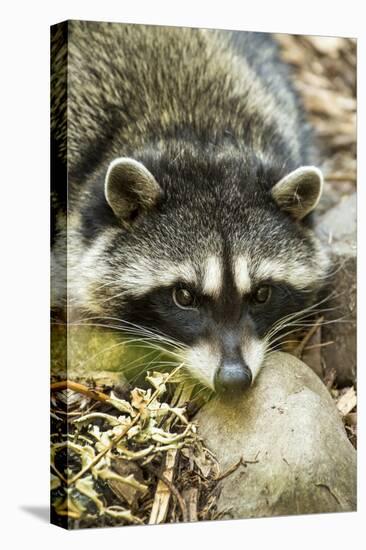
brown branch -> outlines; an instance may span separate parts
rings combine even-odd
[[[325,342],[309,346],[306,346],[303,351],[307,351],[308,350],[320,348],[330,346],[328,345],[332,345],[336,342],[332,341],[328,341],[326,342]]]
[[[214,478],[214,481],[217,482],[227,477],[233,473],[238,469],[240,465],[246,466],[248,464],[255,464],[259,462],[257,459],[253,460],[247,460],[242,457],[238,460],[239,461],[227,469],[224,473],[219,476]]]
[[[221,475],[214,478],[214,481],[218,482],[227,477],[236,471],[239,467],[239,466],[243,464],[242,458],[240,458],[239,461],[232,466],[230,467],[222,474]]]
[[[51,392],[62,391],[66,389],[69,389],[82,394],[90,398],[98,401],[105,402],[111,398],[106,394],[97,390],[88,387],[82,384],[73,381],[67,380],[63,381],[57,382],[51,384]]]
[[[321,316],[315,322],[315,323],[307,333],[303,339],[299,344],[295,350],[295,355],[296,357],[301,358],[302,355],[304,351],[306,345],[321,325],[325,317]]]

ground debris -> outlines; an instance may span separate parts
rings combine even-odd
[[[320,162],[325,178],[325,189],[321,200],[317,208],[318,213],[323,214],[356,191],[357,175],[356,149],[357,143],[357,110],[356,85],[357,48],[355,39],[339,37],[323,37],[302,35],[274,34],[279,45],[282,58],[292,66],[293,83],[300,95],[313,127],[320,147]],[[327,386],[342,416],[348,436],[352,444],[356,447],[357,418],[356,387],[338,388],[336,381],[336,371],[332,365],[325,364],[321,351],[326,346],[333,346],[337,343],[323,338],[322,329],[323,320],[316,318],[308,323],[313,326],[293,336],[293,341],[285,347],[286,351],[300,358],[314,370]]]
[[[277,34],[275,36],[280,45],[281,54],[284,60],[291,64],[293,69],[293,82],[302,99],[316,133],[321,149],[322,167],[325,177],[327,195],[319,204],[320,211],[324,211],[341,199],[354,191],[356,184],[356,146],[357,142],[356,113],[356,40],[348,38],[305,36]]]
[[[121,399],[109,388],[97,388],[72,381],[54,381],[51,385],[51,414],[52,422],[51,445],[51,501],[53,522],[65,527],[74,528],[187,521],[212,519],[215,509],[215,499],[213,491],[217,484],[218,466],[212,454],[203,446],[194,423],[189,421],[184,404],[168,388],[171,384],[169,374],[149,372],[146,380],[151,387],[147,389],[133,388],[128,398]],[[207,496],[212,504],[207,508]],[[180,392],[187,401],[186,392]]]
[[[343,417],[347,415],[355,408],[357,404],[357,399],[355,390],[353,386],[348,388],[344,389],[340,396],[337,400],[337,407]]]
[[[334,368],[326,369],[320,353],[321,348],[325,346],[334,344],[334,342],[322,342],[322,334],[321,329],[324,318],[321,316],[308,320],[309,328],[299,331],[293,334],[291,342],[283,345],[283,350],[297,357],[306,363],[319,377],[328,389],[343,420],[347,434],[353,446],[357,448],[357,394],[355,386],[339,388],[336,381],[336,372]]]

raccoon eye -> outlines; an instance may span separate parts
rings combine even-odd
[[[272,291],[271,287],[267,285],[263,285],[257,289],[254,295],[254,299],[256,303],[261,304],[267,303],[266,302],[270,299]]]
[[[194,296],[190,291],[185,288],[174,288],[173,291],[173,299],[176,305],[181,308],[186,309],[194,308],[196,304],[196,301]]]

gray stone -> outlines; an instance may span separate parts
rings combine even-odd
[[[205,444],[217,457],[223,473],[240,459],[244,462],[235,472],[222,479],[218,507],[224,518],[241,518],[356,510],[356,452],[348,439],[339,414],[327,389],[313,371],[299,360],[288,354],[277,352],[270,356],[258,376],[252,388],[237,400],[215,400],[206,404],[196,416],[199,432]]]
[[[330,210],[318,220],[316,230],[321,240],[329,247],[331,256],[334,266],[332,275],[329,280],[329,292],[335,294],[325,307],[334,308],[331,312],[326,313],[325,318],[326,323],[322,326],[322,343],[330,343],[322,348],[322,356],[326,372],[332,369],[336,371],[336,380],[339,385],[353,384],[356,379],[356,193],[341,202],[335,207]]]
[[[354,193],[329,210],[323,215],[319,217],[316,222],[316,231],[320,238],[324,243],[329,244],[333,253],[339,255],[356,256],[356,227],[357,203],[356,194]]]
[[[340,203],[341,201],[354,192],[354,184],[350,182],[337,182],[337,185],[335,185],[325,180],[324,183],[324,189],[320,200],[317,206],[316,210],[317,214],[323,214]]]

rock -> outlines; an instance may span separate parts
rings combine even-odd
[[[348,182],[337,182],[335,186],[335,184],[325,180],[324,183],[324,189],[320,200],[318,206],[317,204],[316,213],[318,215],[322,215],[338,205],[342,201],[354,192],[354,187],[352,183]]]
[[[319,218],[316,223],[316,231],[321,240],[326,243],[330,244],[333,253],[339,255],[347,255],[356,256],[356,219],[357,211],[356,192],[350,196],[345,198]]]
[[[213,400],[206,404],[196,416],[199,432],[205,444],[217,457],[223,473],[240,459],[244,462],[231,474],[221,480],[221,491],[218,501],[218,510],[226,519],[344,511],[356,511],[356,451],[348,440],[340,416],[326,387],[312,370],[293,356],[278,351],[269,357],[252,387],[236,401]]]
[[[336,382],[341,386],[355,383],[356,377],[356,193],[341,202],[318,219],[316,230],[319,237],[330,249],[331,256],[334,264],[333,273],[329,280],[329,292],[334,292],[336,296],[327,303],[326,307],[336,308],[325,315],[325,323],[322,328],[322,343],[332,343],[322,348],[322,357],[324,361],[326,377],[328,371],[335,368],[336,376]]]

